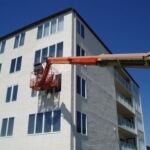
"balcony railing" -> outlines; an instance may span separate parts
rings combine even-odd
[[[135,112],[135,110],[132,100],[123,96],[123,95],[118,92],[117,93],[117,101],[118,101],[122,104],[127,108],[131,110],[133,112]]]
[[[124,129],[128,129],[127,130],[135,133],[135,126],[133,122],[128,119],[124,118],[123,116],[119,115],[118,118],[118,122],[119,126],[123,127]]]
[[[131,87],[129,82],[124,79],[116,70],[115,72],[115,76],[118,81],[129,91],[131,91]]]
[[[136,146],[132,144],[120,141],[120,150],[137,150]]]

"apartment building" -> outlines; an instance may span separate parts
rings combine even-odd
[[[30,76],[36,64],[45,62],[47,57],[58,57],[96,55],[104,53],[112,53],[79,14],[75,9],[68,8],[24,27],[6,35],[0,38],[0,148],[6,150],[12,149],[13,150],[50,150],[138,150],[146,150],[145,141],[144,126],[139,86],[126,70],[122,69],[118,69],[111,67],[103,67],[83,65],[53,65],[53,71],[61,77],[61,87],[57,90],[49,91],[35,91],[30,88]]]

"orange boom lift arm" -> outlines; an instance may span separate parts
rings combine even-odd
[[[47,58],[46,64],[45,68],[41,65],[40,69],[35,69],[33,73],[34,77],[35,78],[31,78],[30,83],[30,87],[34,90],[40,91],[43,90],[51,90],[59,88],[60,84],[60,78],[57,78],[52,70],[51,64],[73,64],[78,65],[76,64],[83,65],[96,65],[104,67],[110,67],[108,66],[117,67],[123,67],[142,68],[150,68],[150,52],[146,53],[142,53],[124,54],[103,54],[95,56],[91,56],[71,57],[66,57],[50,58],[52,57]]]

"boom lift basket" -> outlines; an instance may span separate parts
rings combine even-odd
[[[45,64],[43,64],[39,63],[41,64],[37,64],[34,66],[34,70],[35,71],[31,72],[30,83],[30,88],[31,88],[36,91],[46,91],[44,90],[53,91],[60,91],[61,89],[61,75],[56,71],[57,70],[51,67],[50,68],[46,77],[44,81],[43,78],[43,73],[45,68]]]

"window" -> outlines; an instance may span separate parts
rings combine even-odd
[[[2,137],[7,136],[12,136],[13,134],[14,118],[15,117],[10,117],[12,118],[4,118],[2,121],[1,134]]]
[[[32,115],[29,115],[28,128],[28,134],[33,134],[34,133],[35,119],[35,114],[30,114]]]
[[[16,48],[20,46],[24,45],[25,35],[25,33],[22,33],[20,34],[15,37],[14,48]]]
[[[18,89],[18,85],[13,85],[15,86],[11,86],[7,88],[6,101],[7,103],[12,101],[16,101],[17,97]]]
[[[22,56],[20,56],[20,57],[12,59],[11,61],[10,72],[11,73],[21,70]]]
[[[44,24],[44,36],[43,34],[44,37],[49,35],[49,23],[50,22]]]
[[[0,72],[1,74],[2,65],[0,62]]]
[[[50,35],[63,30],[64,28],[64,18],[65,17],[61,16],[60,17],[52,19],[52,20],[43,24],[39,26],[38,27],[37,35],[37,39],[41,39],[42,38]]]
[[[43,119],[43,113],[38,113],[36,119],[36,133],[42,133]]]
[[[85,36],[85,32],[83,24],[81,24],[79,20],[77,20],[76,27],[77,33],[81,35],[82,38],[86,37]]]
[[[44,25],[41,25],[38,27],[37,38],[38,39],[42,38],[43,26]]]
[[[85,50],[83,49],[78,45],[77,44],[76,51],[76,56],[86,56]]]
[[[51,22],[51,34],[56,33],[56,19],[53,19]]]
[[[45,115],[44,130],[44,132],[51,132],[52,120],[52,112],[46,112]]]
[[[77,31],[80,35],[80,23],[78,19],[77,21],[77,26],[76,24],[77,28]]]
[[[77,112],[76,120],[77,132],[82,134],[84,135],[87,135],[87,116],[84,114],[78,111]]]
[[[54,110],[56,111],[52,111],[43,113],[33,114],[29,115],[28,128],[28,134],[43,133],[51,132],[55,132],[60,131],[61,121],[61,110]]]
[[[53,45],[49,47],[49,57],[55,57],[55,45]]]
[[[53,131],[55,132],[56,131],[60,131],[60,123],[61,111],[59,110],[55,110],[53,116],[54,114],[53,121]]]
[[[57,44],[56,57],[62,57],[63,53],[63,42]]]
[[[64,27],[64,16],[63,18],[62,16],[58,18],[58,31],[62,31]]]
[[[86,81],[84,79],[77,75],[77,79],[76,88],[77,94],[78,94],[84,97],[85,99],[86,97]]]
[[[31,97],[36,97],[38,92],[32,89],[31,93]]]
[[[44,48],[40,50],[37,50],[35,53],[34,64],[45,62],[47,57],[62,57],[63,55],[63,42],[59,42],[61,43],[58,43],[54,45],[52,45],[48,47]]]
[[[4,52],[5,46],[6,41],[1,41],[0,44],[0,54],[2,54]]]
[[[81,23],[81,37],[84,38],[84,27]]]

